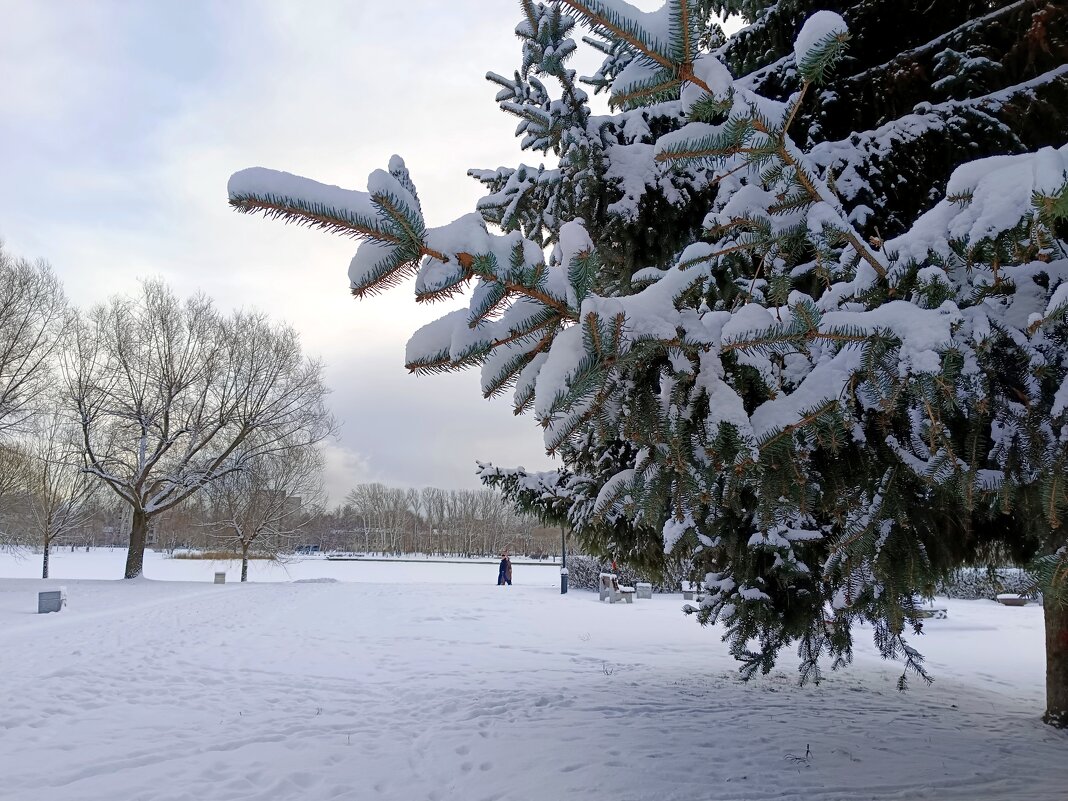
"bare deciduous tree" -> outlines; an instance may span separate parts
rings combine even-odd
[[[0,548],[15,548],[25,544],[23,535],[28,522],[27,498],[31,479],[30,458],[21,443],[10,442],[0,443]]]
[[[273,559],[292,542],[295,535],[318,511],[323,499],[322,471],[323,463],[322,453],[314,446],[297,440],[285,448],[246,460],[243,467],[225,474],[208,486],[210,527],[217,538],[240,553],[242,564],[240,581],[247,581],[249,553],[253,551]]]
[[[404,542],[407,534],[414,534],[420,525],[418,514],[419,496],[415,490],[389,487],[379,483],[357,485],[346,497],[346,504],[352,509],[359,527],[363,532],[365,543],[364,550],[397,553],[407,550]]]
[[[419,512],[424,523],[426,531],[426,542],[425,549],[427,553],[439,553],[444,554],[446,550],[444,538],[441,536],[446,518],[447,493],[443,490],[433,487],[425,487],[420,491],[419,504]]]
[[[161,280],[145,281],[137,297],[116,297],[92,310],[79,325],[74,344],[64,366],[70,401],[78,416],[88,470],[133,509],[125,577],[140,576],[150,520],[230,472],[241,469],[253,458],[283,450],[296,437],[313,444],[332,434],[336,426],[326,408],[322,364],[304,357],[298,335],[291,327],[272,323],[262,314],[242,311],[225,317],[201,294],[181,302]]]
[[[32,411],[33,402],[46,387],[50,374],[49,366],[63,332],[70,319],[70,311],[59,280],[43,262],[34,263],[9,256],[0,243],[0,436],[23,424]]]
[[[27,498],[34,538],[42,549],[42,578],[48,578],[51,549],[87,525],[96,512],[92,502],[99,485],[94,476],[87,472],[84,454],[80,447],[78,423],[61,413],[54,403],[34,417],[30,434],[25,438],[28,457],[29,489]]]

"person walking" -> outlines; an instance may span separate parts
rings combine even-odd
[[[512,585],[512,566],[507,551],[502,553],[502,558],[499,567],[498,580],[497,585]]]

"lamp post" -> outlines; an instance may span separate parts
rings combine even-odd
[[[568,590],[568,571],[566,565],[566,534],[564,526],[561,526],[561,594],[566,594]]]

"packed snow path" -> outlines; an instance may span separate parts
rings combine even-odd
[[[672,801],[783,799],[1007,799],[1063,801],[1068,783],[1068,737],[1039,723],[1041,646],[1040,609],[1006,609],[982,602],[953,602],[943,630],[923,640],[938,682],[902,694],[893,689],[896,674],[867,657],[818,687],[797,689],[791,667],[745,686],[715,635],[680,615],[678,596],[609,607],[584,591],[562,597],[540,577],[540,586],[483,586],[467,584],[283,583],[216,586],[189,582],[65,580],[71,605],[59,615],[33,615],[35,590],[55,582],[0,578],[0,669],[4,678],[0,719],[0,799],[62,801],[282,801],[286,799],[654,799]]]

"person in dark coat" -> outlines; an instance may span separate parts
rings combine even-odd
[[[498,585],[512,585],[512,567],[506,550],[502,555],[501,561],[499,565]]]

